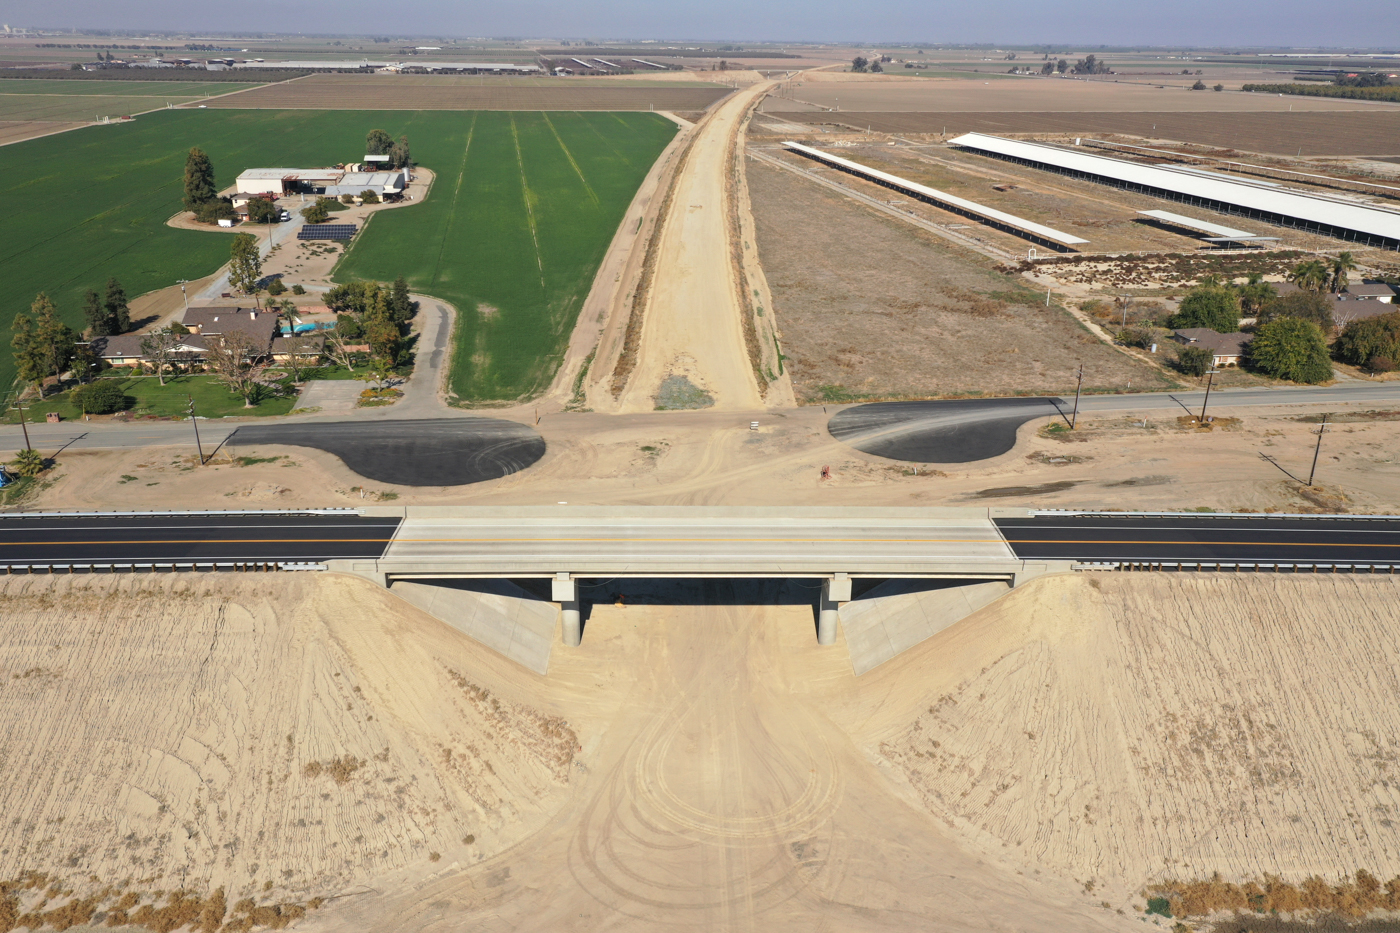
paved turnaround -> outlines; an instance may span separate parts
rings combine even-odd
[[[1240,514],[1126,513],[1077,513],[1035,512],[1022,517],[995,517],[994,522],[1019,558],[1120,563],[1215,563],[1341,565],[1400,565],[1400,517],[1274,516]]]
[[[397,516],[368,516],[347,510],[291,512],[125,513],[14,513],[0,517],[0,566],[181,563],[316,562],[340,558],[372,558],[381,555],[401,521]]]

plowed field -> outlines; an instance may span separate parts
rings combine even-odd
[[[432,84],[415,77],[327,75],[261,88],[209,102],[208,107],[247,109],[384,110],[642,111],[649,110],[703,110],[732,91],[726,86],[602,86],[592,82],[521,84],[491,83],[465,84],[454,78],[432,79]]]
[[[1027,133],[1121,134],[1156,139],[1166,139],[1254,152],[1295,156],[1400,155],[1400,107],[1360,111],[1312,112],[1236,112],[1222,113],[1162,112],[902,112],[783,113],[783,119],[793,123],[834,124],[891,133],[962,133],[975,131],[994,134]]]

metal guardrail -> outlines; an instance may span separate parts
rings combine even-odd
[[[257,509],[227,510],[159,510],[137,511],[74,510],[70,511],[21,511],[0,513],[0,519],[19,518],[36,518],[45,519],[69,517],[116,517],[217,516],[252,515],[284,516],[295,515],[338,515],[363,514],[362,508],[341,508],[263,510]]]
[[[1231,520],[1286,519],[1386,521],[1400,522],[1400,515],[1328,513],[1324,514],[1310,513],[1253,513],[1170,511],[1101,511],[1077,509],[1036,509],[1025,512],[1028,517],[1071,517],[1188,518]]]
[[[1074,564],[1074,571],[1161,572],[1225,572],[1248,573],[1314,573],[1395,574],[1400,571],[1400,565],[1386,564],[1343,564],[1314,562],[1278,563],[1223,562],[1215,561],[1125,561],[1121,562],[1083,562]]]
[[[0,575],[54,575],[219,572],[254,573],[313,571],[327,570],[325,563],[277,561],[240,561],[236,562],[162,562],[140,563],[64,563],[8,564],[0,565]]]

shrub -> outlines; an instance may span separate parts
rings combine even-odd
[[[298,284],[294,284],[291,288],[293,295],[306,295],[306,290],[302,285]]]
[[[375,204],[379,203],[380,199],[377,193],[371,189],[366,189],[360,193],[360,199],[365,204]]]
[[[1268,375],[1301,383],[1320,383],[1332,379],[1332,369],[1322,331],[1315,323],[1295,318],[1280,318],[1260,327],[1249,345],[1250,364]]]
[[[340,202],[346,205],[350,205],[354,203],[354,196],[348,193],[340,195]]]
[[[1178,352],[1177,361],[1177,368],[1185,374],[1198,377],[1203,375],[1212,367],[1214,360],[1214,353],[1210,350],[1202,347],[1190,346],[1185,346]]]
[[[37,476],[45,470],[45,463],[43,457],[37,450],[27,449],[18,452],[16,456],[8,465],[11,472],[23,477],[32,477]]]
[[[1396,364],[1393,358],[1378,354],[1371,357],[1366,367],[1374,373],[1381,373],[1394,371],[1396,368]]]
[[[1345,327],[1335,343],[1334,350],[1338,359],[1356,366],[1365,366],[1377,358],[1393,361],[1400,358],[1400,310],[1371,318],[1353,321]]]
[[[1238,330],[1240,311],[1239,297],[1230,289],[1214,285],[1205,285],[1191,289],[1182,300],[1178,311],[1167,321],[1170,328],[1209,328],[1221,333],[1230,333]]]
[[[352,314],[338,314],[335,330],[338,336],[344,339],[349,340],[360,338],[363,334],[363,329],[360,324]]]
[[[107,414],[127,409],[135,401],[123,392],[119,381],[112,379],[100,379],[88,385],[75,389],[71,396],[73,404],[88,413],[99,414]]]
[[[269,283],[267,287],[267,291],[269,295],[275,296],[283,294],[288,290],[279,277],[275,277]]]
[[[214,223],[222,219],[233,219],[237,216],[230,200],[223,198],[217,198],[200,205],[195,211],[196,219],[203,223]]]

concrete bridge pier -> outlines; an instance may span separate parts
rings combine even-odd
[[[582,623],[576,583],[567,572],[556,573],[552,581],[552,598],[561,605],[562,636],[564,644],[571,647],[578,647],[581,643]]]
[[[835,643],[837,632],[838,615],[841,605],[851,600],[851,579],[847,573],[836,573],[834,577],[823,582],[818,615],[818,627],[817,636],[819,645],[830,645]]]

